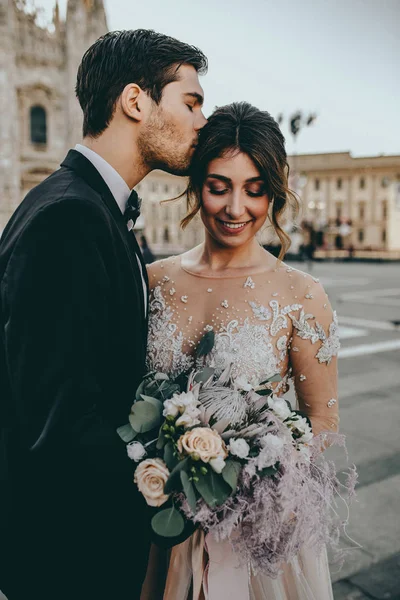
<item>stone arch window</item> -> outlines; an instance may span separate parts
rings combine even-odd
[[[39,105],[35,105],[30,108],[30,132],[31,142],[36,145],[42,145],[42,146],[47,144],[47,116],[46,111],[43,107]]]
[[[164,243],[168,243],[170,242],[170,238],[169,229],[167,225],[164,229],[164,233],[163,238]]]

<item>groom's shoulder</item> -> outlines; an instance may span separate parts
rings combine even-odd
[[[99,194],[82,179],[77,177],[69,170],[61,168],[31,190],[27,194],[13,215],[9,223],[11,227],[16,223],[25,228],[40,220],[57,221],[61,219],[80,219],[90,218],[94,216],[106,218],[107,212]]]
[[[22,202],[37,210],[55,207],[64,210],[68,207],[72,210],[76,210],[84,207],[101,210],[102,206],[101,197],[85,180],[78,176],[71,170],[61,167],[27,194]]]
[[[1,237],[0,254],[8,253],[16,246],[35,235],[39,240],[43,233],[56,232],[58,236],[65,237],[88,227],[90,231],[101,237],[108,232],[110,226],[109,217],[99,194],[83,181],[79,181],[64,169],[60,169],[34,188],[27,194],[14,213],[5,228]]]

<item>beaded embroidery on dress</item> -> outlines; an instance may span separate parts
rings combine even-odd
[[[234,379],[242,377],[253,386],[278,372],[283,379],[278,383],[271,384],[277,394],[284,395],[290,384],[294,386],[298,405],[311,419],[315,433],[325,430],[336,431],[338,424],[337,382],[336,358],[339,348],[337,316],[332,310],[322,285],[310,276],[295,270],[282,263],[274,269],[267,269],[261,273],[240,275],[228,278],[206,277],[192,273],[184,268],[179,257],[173,257],[150,266],[150,283],[151,287],[147,365],[149,370],[163,371],[174,378],[195,366],[194,351],[204,333],[212,329],[215,333],[215,346],[205,362],[220,373],[231,364]],[[296,564],[282,565],[282,574],[276,581],[261,575],[246,575],[249,600],[333,600],[326,556],[316,556],[309,550],[300,552]],[[178,591],[171,580],[179,577],[169,569],[164,600],[187,600],[189,592]],[[206,585],[203,591],[210,600],[214,600]],[[172,556],[180,551],[185,543],[173,549]],[[222,576],[234,576],[227,571]],[[226,549],[225,556],[231,551]]]

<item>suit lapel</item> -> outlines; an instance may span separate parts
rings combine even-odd
[[[70,150],[60,167],[65,167],[73,170],[88,183],[89,186],[99,193],[102,199],[112,216],[117,226],[129,257],[132,269],[135,275],[135,279],[141,290],[138,290],[142,316],[145,321],[145,313],[144,298],[142,288],[142,280],[139,265],[136,257],[138,256],[142,264],[143,274],[147,288],[146,292],[148,296],[148,282],[147,271],[143,261],[142,254],[133,232],[129,232],[123,215],[109,188],[94,165],[84,156],[79,152],[75,150]],[[147,327],[145,327],[145,334],[147,337]]]

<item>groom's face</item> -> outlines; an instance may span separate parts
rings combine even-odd
[[[178,70],[178,80],[169,84],[164,87],[160,104],[152,103],[151,111],[139,137],[139,146],[144,162],[152,169],[161,169],[176,175],[185,175],[188,171],[198,139],[198,133],[206,122],[202,109],[204,94],[199,82],[197,73],[193,66],[183,65]]]

